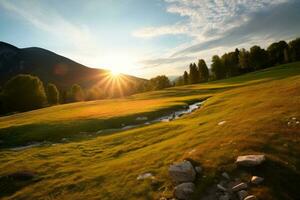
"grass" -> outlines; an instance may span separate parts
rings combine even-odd
[[[178,87],[135,95],[129,98],[62,105],[0,118],[0,138],[3,142],[0,152],[0,176],[22,170],[33,171],[39,175],[39,181],[16,183],[0,178],[0,198],[7,199],[99,199],[103,200],[114,199],[158,199],[161,194],[167,195],[171,193],[172,187],[168,174],[168,166],[175,161],[188,158],[203,165],[205,177],[198,180],[195,199],[199,199],[205,189],[218,181],[219,174],[225,170],[233,176],[249,176],[253,174],[265,177],[265,182],[262,187],[251,189],[261,199],[296,199],[300,196],[298,188],[300,187],[300,135],[300,126],[287,126],[287,122],[293,117],[300,119],[300,63],[292,63],[245,75],[224,80],[203,84]],[[120,122],[130,123],[138,116],[148,116],[153,117],[180,107],[188,102],[210,97],[201,109],[172,122],[155,124],[113,134],[100,135],[88,139],[83,137],[79,140],[52,146],[37,147],[21,151],[9,151],[2,147],[14,146],[31,141],[44,140],[57,141],[64,137],[76,138],[81,131],[94,131],[111,126],[119,126]],[[262,166],[251,170],[236,168],[234,161],[237,156],[250,153],[263,153],[267,155],[267,162]],[[154,185],[148,181],[137,181],[135,177],[144,172],[152,172],[158,180]],[[216,125],[221,121],[227,121],[221,126]]]

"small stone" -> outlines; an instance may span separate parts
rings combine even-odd
[[[257,199],[256,196],[252,195],[247,196],[244,200],[256,200]]]
[[[223,177],[229,180],[230,178],[231,177],[227,174],[229,173],[223,172],[222,175]]]
[[[293,119],[294,121],[298,119],[296,117],[292,117],[292,121]]]
[[[183,183],[175,187],[174,192],[174,196],[179,199],[186,200],[190,199],[191,195],[194,193],[195,189],[195,187],[194,183],[190,183],[192,182],[188,183]]]
[[[149,119],[146,117],[137,117],[136,120],[139,121],[144,121]]]
[[[223,194],[225,195],[221,195],[219,198],[219,200],[230,200],[230,198],[229,194]]]
[[[227,122],[226,121],[222,121],[218,123],[219,126],[223,125]]]
[[[247,187],[248,187],[246,183],[242,183],[238,184],[232,187],[232,191],[235,192],[242,190],[247,189]]]
[[[201,174],[202,172],[202,167],[198,166],[197,167],[196,165],[195,170],[198,174]]]
[[[238,196],[240,200],[244,200],[246,196],[247,197],[248,196],[248,192],[244,190],[242,190],[238,192]]]
[[[298,121],[296,121],[296,124],[299,124],[300,122]]]
[[[236,164],[243,166],[248,166],[248,167],[252,166],[256,166],[259,165],[265,161],[265,155],[246,155],[244,156],[238,156],[237,161],[236,159]]]
[[[151,179],[154,179],[154,176],[150,173],[144,173],[146,174],[142,174],[137,177],[137,180]]]
[[[259,184],[264,181],[264,178],[256,176],[253,176],[251,179],[251,183],[255,184]]]
[[[185,161],[175,164],[171,165],[169,168],[169,173],[173,181],[173,182],[177,183],[192,182],[195,180],[196,174],[196,173],[193,166],[190,161],[186,161],[185,159]]]
[[[226,191],[228,190],[223,186],[221,184],[217,184],[217,188],[220,190],[225,192]]]

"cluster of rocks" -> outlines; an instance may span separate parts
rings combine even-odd
[[[293,117],[289,119],[287,123],[288,127],[293,127],[300,126],[300,121],[295,117]]]
[[[174,164],[169,167],[169,175],[172,180],[174,184],[173,196],[172,200],[177,200],[175,199],[184,200],[189,200],[192,196],[196,189],[195,183],[196,177],[202,175],[202,169],[199,165],[195,166],[189,161],[185,160]],[[260,184],[264,181],[264,178],[257,176],[252,176],[249,181],[243,182],[236,178],[232,180],[228,173],[224,172],[222,175],[222,180],[216,186],[215,194],[213,198],[203,198],[205,199],[228,200],[257,200],[256,196],[250,194],[246,191],[251,187],[256,186]],[[247,155],[245,156],[240,156],[237,158],[235,163],[239,166],[244,166],[249,167],[256,166],[262,164],[265,160],[265,155]],[[151,174],[145,174],[145,177],[151,177]],[[160,200],[167,200],[163,196]]]
[[[251,187],[256,186],[260,184],[264,181],[264,178],[257,176],[252,176],[250,180],[246,182],[241,181],[237,178],[233,180],[230,177],[225,171],[222,175],[222,177],[226,179],[217,184],[217,188],[218,190],[217,195],[219,200],[230,200],[234,199],[241,200],[255,200],[257,199],[255,195],[251,195],[246,191]],[[262,164],[265,160],[265,156],[263,155],[248,155],[244,156],[239,156],[236,161],[237,166],[242,166],[249,167],[256,166]]]
[[[191,162],[189,161],[185,160],[182,162],[174,164],[169,167],[169,174],[175,186],[173,194],[174,198],[183,200],[187,200],[191,197],[195,190],[195,186],[194,181],[196,180],[196,176],[202,173],[202,168],[199,166],[193,166]]]

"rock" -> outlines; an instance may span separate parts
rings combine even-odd
[[[226,192],[227,190],[223,185],[219,184],[217,184],[217,188],[222,191]]]
[[[237,161],[236,159],[236,164],[243,166],[255,166],[259,165],[265,161],[265,155],[248,155],[244,156],[238,156]]]
[[[252,176],[251,181],[251,183],[256,184],[261,184],[259,183],[263,182],[264,178],[256,176]]]
[[[247,189],[248,185],[245,183],[241,183],[239,184],[238,184],[232,187],[232,191],[235,192],[242,190]]]
[[[187,200],[190,199],[191,195],[193,194],[195,190],[195,186],[194,183],[188,182],[190,183],[183,183],[175,187],[174,192],[175,199],[176,198],[183,200]]]
[[[242,190],[238,192],[238,196],[240,200],[244,200],[246,196],[247,197],[248,196],[248,192],[244,190]]]
[[[198,174],[201,174],[202,172],[202,167],[198,166],[197,167],[196,165],[195,170]]]
[[[219,200],[230,200],[230,195],[228,194],[223,194],[225,195],[221,195],[219,198]]]
[[[293,119],[294,121],[298,119],[296,117],[292,117],[292,121]]]
[[[137,177],[137,180],[151,179],[154,179],[154,176],[150,173],[144,173],[146,174],[142,174]]]
[[[193,182],[195,179],[196,173],[193,166],[190,161],[183,161],[183,162],[171,165],[169,168],[169,173],[174,183],[176,183]]]
[[[227,174],[229,173],[223,172],[222,175],[223,177],[229,180],[230,178],[231,177]]]
[[[227,122],[226,121],[222,121],[218,123],[219,127],[221,125],[223,125]]]
[[[256,200],[257,199],[256,196],[252,195],[247,196],[244,200]]]

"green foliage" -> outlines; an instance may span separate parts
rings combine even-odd
[[[250,64],[253,69],[256,70],[262,69],[267,67],[268,65],[268,56],[267,51],[266,51],[258,46],[256,45],[250,48]]]
[[[80,85],[76,84],[74,84],[71,89],[70,98],[71,101],[74,102],[84,101],[85,99],[84,93]]]
[[[201,58],[198,62],[199,79],[199,82],[207,82],[209,78],[209,71],[207,66],[204,60],[202,59]]]
[[[186,85],[189,83],[189,76],[187,72],[188,71],[184,71],[183,78],[183,84]]]
[[[296,38],[298,39],[293,40],[290,42],[289,43],[289,47],[290,61],[294,62],[296,61],[300,61],[300,38]]]
[[[45,92],[42,81],[37,77],[30,75],[21,74],[16,76],[11,79],[5,84],[3,92],[4,98],[4,105],[5,109],[9,112],[18,111],[26,111],[35,109],[43,107],[47,101]]]
[[[251,67],[250,56],[250,52],[244,49],[241,49],[239,53],[239,65],[241,69],[241,72],[242,70],[245,74],[245,72],[249,72],[253,71],[253,68]]]
[[[197,67],[195,63],[191,63],[189,67],[189,82],[190,84],[194,84],[199,82],[199,73]]]
[[[151,90],[158,90],[170,87],[171,85],[171,83],[167,76],[163,75],[159,76],[158,76],[154,78],[152,78],[149,80],[148,87]]]
[[[48,103],[51,105],[55,105],[59,103],[59,98],[60,100],[59,93],[59,92],[55,84],[49,83],[47,86],[47,95]]]
[[[218,55],[214,55],[212,58],[211,70],[216,80],[218,80],[224,78],[225,78],[226,74],[225,69],[223,66],[223,65],[222,61]]]
[[[269,64],[272,66],[285,63],[284,54],[285,49],[288,48],[288,44],[284,41],[280,41],[278,42],[272,43],[267,49],[269,56],[268,54],[269,60]]]

